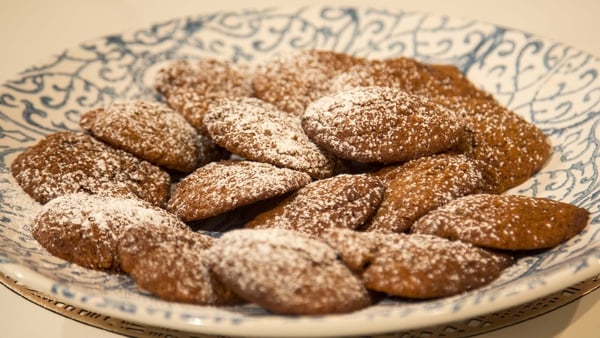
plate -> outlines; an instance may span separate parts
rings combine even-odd
[[[547,295],[600,273],[600,179],[598,170],[600,145],[600,60],[582,51],[530,34],[476,21],[393,9],[357,7],[310,6],[294,8],[257,9],[211,13],[175,19],[137,30],[96,39],[67,50],[44,63],[34,65],[0,87],[0,271],[22,284],[75,306],[134,322],[190,332],[236,336],[334,336],[374,334],[413,329],[459,320],[497,311]],[[349,314],[321,316],[273,316],[253,305],[224,308],[196,306],[166,302],[137,291],[133,282],[125,276],[108,274],[79,267],[49,255],[30,235],[31,219],[41,207],[22,192],[10,175],[9,168],[16,155],[47,134],[63,130],[78,130],[78,116],[85,111],[121,99],[159,99],[151,87],[156,71],[171,59],[213,57],[236,61],[259,62],[277,53],[296,49],[329,49],[371,58],[410,56],[426,62],[454,64],[479,86],[493,94],[499,101],[541,128],[548,136],[552,145],[551,159],[539,173],[508,193],[552,198],[584,207],[592,213],[589,226],[573,239],[551,250],[522,258],[491,284],[481,289],[444,299],[425,301],[385,300],[375,306]]]

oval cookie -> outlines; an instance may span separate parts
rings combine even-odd
[[[100,108],[85,112],[82,116],[80,122],[81,127],[90,132],[96,137],[113,146],[124,150],[152,163],[162,167],[188,173],[200,166],[213,160],[211,149],[197,132],[180,114],[159,103],[140,101],[120,102],[114,103],[105,108]]]
[[[464,132],[463,123],[449,110],[423,97],[414,96],[398,89],[374,86],[355,88],[324,97],[310,104],[302,118],[302,126],[307,135],[319,146],[341,158],[362,162],[376,162],[385,163],[402,162],[447,150],[458,143]]]
[[[344,72],[333,78],[329,86],[329,94],[355,87],[380,86],[397,88],[412,94],[433,98],[441,96],[455,96],[488,98],[492,96],[479,89],[464,76],[456,67],[449,65],[440,65],[426,64],[411,58],[402,57],[382,60],[372,60],[354,65]]]
[[[209,270],[205,255],[215,239],[207,235],[190,231],[167,227],[152,228],[143,226],[126,229],[118,242],[118,259],[123,271],[130,275],[140,289],[147,291],[165,300],[203,305],[220,305],[233,304],[239,302],[239,298],[220,283]]]
[[[245,205],[250,204],[293,191],[311,182],[311,177],[304,173],[289,169],[281,168],[265,163],[249,161],[221,161],[210,163],[198,169],[177,184],[167,206],[168,210],[187,222],[205,219]]]
[[[234,97],[246,97],[252,95],[251,78],[248,67],[230,62],[211,58],[196,60],[179,60],[171,62],[160,69],[156,77],[155,87],[158,92],[163,95],[168,105],[176,111],[183,115],[187,121],[199,131],[204,134],[203,115],[212,103],[223,98]]]
[[[450,241],[436,236],[426,235],[413,235],[397,234],[383,239],[375,257],[364,271],[363,278],[366,287],[373,290],[396,296],[421,299],[445,297],[472,290],[486,285],[498,277],[502,271],[512,264],[513,260],[511,256],[490,251],[459,241]]]
[[[319,149],[306,135],[300,125],[299,119],[281,111],[277,107],[255,98],[224,99],[212,105],[204,117],[204,123],[213,141],[233,153],[248,159],[263,162],[270,163],[279,167],[288,168],[308,173],[312,178],[322,178],[332,176],[334,168],[334,162]]]
[[[293,230],[313,236],[318,236],[325,230],[329,228],[347,228],[354,229],[360,226],[369,218],[379,205],[383,196],[384,186],[378,178],[363,174],[359,175],[342,174],[326,179],[315,181],[301,188],[272,209],[260,214],[244,226],[248,228],[264,229],[273,228]]]
[[[459,241],[452,241],[431,235],[386,234],[367,232],[360,232],[343,229],[332,229],[323,237],[339,254],[345,263],[361,276],[367,288],[393,296],[422,299],[450,296],[484,286],[498,277],[503,270],[512,264],[513,259],[510,255],[494,252]]]
[[[211,268],[221,281],[243,298],[257,304],[274,313],[283,314],[326,314],[351,312],[371,305],[371,300],[369,294],[359,279],[338,259],[334,250],[323,242],[306,237],[298,233],[279,229],[258,230],[254,229],[241,229],[226,233],[218,239],[210,250],[210,260]]]
[[[120,271],[120,265],[116,254],[119,238],[126,229],[134,227],[146,227],[154,229],[161,227],[166,227],[182,229],[187,226],[178,219],[164,210],[137,199],[92,195],[81,193],[62,195],[47,203],[33,221],[32,235],[38,242],[52,254],[66,260],[88,268],[113,271]]]
[[[158,206],[164,206],[169,196],[170,182],[170,177],[164,170],[146,161],[141,160],[125,151],[113,148],[85,133],[73,132],[59,132],[47,136],[36,144],[20,154],[11,165],[11,173],[23,190],[38,202],[43,204],[54,198],[65,194],[81,192],[137,197]]]
[[[456,199],[426,215],[414,223],[411,232],[421,234],[430,234],[446,238],[459,240],[488,248],[512,250],[522,250],[543,249],[555,246],[571,238],[580,232],[587,224],[589,215],[588,211],[575,205],[549,199],[515,195],[501,195],[477,194]]]
[[[486,164],[463,155],[440,154],[421,158],[404,163],[391,169],[385,168],[376,173],[377,176],[381,175],[386,187],[382,203],[373,217],[363,229],[367,231],[388,232],[403,232],[409,229],[413,222],[430,211],[456,198],[474,193],[493,192],[497,185],[497,178],[494,171]]]
[[[281,54],[260,64],[254,73],[252,82],[256,97],[273,104],[283,111],[295,116],[301,116],[309,104],[322,96],[328,91],[330,79],[345,71],[353,65],[364,61],[363,59],[337,52],[321,50],[304,50]]]
[[[551,147],[543,131],[520,116],[492,100],[474,99],[467,97],[455,97],[451,98],[437,98],[436,101],[454,111],[461,116],[466,125],[467,135],[457,147],[460,151],[469,156],[487,163],[497,171],[499,178],[498,190],[503,191],[521,184],[541,169],[550,155]]]

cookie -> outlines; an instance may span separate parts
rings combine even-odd
[[[363,274],[363,280],[367,288],[395,296],[420,299],[436,298],[450,296],[476,289],[488,284],[499,276],[501,272],[512,264],[513,260],[511,256],[486,250],[461,241],[450,241],[439,237],[427,235],[411,235],[397,234],[398,238],[386,238],[376,256],[371,262]]]
[[[440,96],[453,96],[490,98],[491,95],[478,88],[463,75],[456,66],[426,64],[411,58],[399,57],[382,60],[372,60],[354,65],[344,72],[330,80],[328,92],[332,94],[355,87],[381,86],[399,89],[411,94],[433,98]]]
[[[310,176],[304,173],[289,169],[281,168],[265,163],[249,161],[221,161],[210,163],[198,169],[180,181],[175,188],[167,206],[168,210],[187,222],[205,219],[247,205],[294,191],[311,182]]]
[[[464,133],[463,122],[455,116],[453,112],[423,97],[410,95],[401,90],[388,87],[371,86],[373,87],[360,87],[343,91],[331,96],[325,96],[310,104],[302,117],[302,127],[311,140],[325,150],[341,158],[361,162],[369,162],[387,163],[402,162],[447,150],[459,142]]]
[[[373,174],[382,178],[386,187],[382,203],[375,214],[363,228],[367,231],[388,232],[403,232],[409,229],[413,222],[430,211],[456,198],[470,194],[486,192],[495,192],[497,184],[497,178],[493,169],[483,162],[475,160],[464,155],[440,154],[420,158],[407,162],[401,165],[383,169]]]
[[[167,104],[176,111],[182,114],[189,123],[204,134],[203,115],[212,103],[223,98],[252,96],[251,74],[249,67],[218,59],[207,58],[196,60],[181,60],[173,61],[158,71],[155,82],[155,88],[164,97]]]
[[[380,180],[375,177],[364,174],[358,175],[343,174],[326,179],[315,181],[301,188],[274,208],[260,214],[244,226],[248,228],[265,229],[273,228],[293,230],[317,237],[325,230],[329,228],[345,228],[354,229],[362,225],[377,209],[383,197],[384,187]]]
[[[466,124],[467,136],[456,146],[461,152],[473,158],[486,162],[496,170],[500,178],[498,190],[503,191],[521,184],[540,170],[550,156],[551,146],[542,130],[525,119],[494,101],[490,100],[456,97],[452,98],[439,98],[435,101],[458,113]]]
[[[414,223],[410,231],[419,234],[429,234],[451,239],[456,239],[476,245],[495,249],[512,250],[525,250],[544,249],[553,247],[575,236],[588,224],[589,211],[574,205],[545,198],[511,195],[477,194],[457,199],[431,212]]]
[[[202,305],[225,305],[239,303],[240,299],[218,281],[210,271],[205,257],[207,250],[213,243],[215,239],[210,236],[188,230],[170,227],[152,227],[142,226],[127,228],[120,238],[118,244],[117,256],[121,267],[135,282],[139,288],[155,295],[164,300]]]
[[[253,229],[240,229],[226,233],[216,241],[209,250],[210,254],[209,259],[212,270],[223,283],[243,298],[277,314],[315,315],[320,314],[348,313],[371,305],[371,298],[361,281],[338,259],[335,251],[329,246],[322,242],[291,231],[276,229],[259,230]]]
[[[127,198],[93,195],[82,193],[76,193],[60,196],[47,203],[33,221],[32,235],[45,249],[53,255],[87,268],[111,271],[120,271],[121,267],[116,253],[119,239],[126,229],[136,227],[147,227],[154,230],[161,227],[166,227],[176,229],[184,229],[186,225],[169,213],[162,209],[140,200]]]
[[[255,98],[241,98],[237,99],[226,99],[212,105],[205,115],[204,122],[208,132],[214,142],[233,153],[250,160],[270,163],[279,167],[288,168],[308,173],[313,178],[323,178],[331,176],[334,170],[334,162],[308,138],[301,127],[299,119],[280,110],[275,106]]]
[[[357,232],[344,229],[335,229],[324,239],[338,251],[345,263],[353,267],[355,272],[359,274],[368,289],[392,296],[419,299],[427,299],[451,296],[478,288],[488,284],[499,276],[501,272],[513,263],[512,256],[487,250],[470,244],[429,235],[385,234]]]
[[[11,173],[25,192],[38,202],[43,204],[58,196],[78,192],[136,197],[158,206],[164,206],[169,196],[170,184],[170,175],[159,167],[138,158],[122,150],[116,149],[82,132],[58,132],[47,136],[17,156],[11,166]]]
[[[206,136],[201,136],[180,114],[160,103],[140,101],[114,103],[105,108],[100,108],[88,111],[81,116],[80,124],[83,129],[90,132],[97,138],[117,148],[122,149],[156,165],[181,172],[188,173],[200,166],[213,160],[214,147],[207,146],[207,140],[202,140]]]
[[[253,75],[253,87],[256,97],[273,104],[283,111],[295,116],[301,116],[309,103],[319,98],[329,91],[329,83],[330,79],[345,71],[355,64],[365,62],[364,59],[337,52],[320,50],[304,50],[277,55],[259,65]]]

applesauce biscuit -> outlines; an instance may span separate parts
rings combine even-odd
[[[344,174],[321,180],[315,181],[301,188],[275,207],[258,215],[244,226],[248,228],[265,229],[272,228],[285,229],[297,231],[313,236],[318,236],[325,230],[329,228],[345,228],[354,229],[362,225],[373,213],[379,205],[383,196],[384,188],[380,180],[375,177],[364,174],[356,175]]]
[[[456,146],[457,150],[473,158],[486,162],[496,170],[500,178],[498,190],[503,191],[522,183],[539,171],[546,162],[550,155],[551,147],[543,131],[520,116],[492,100],[476,99],[465,97],[438,97],[436,102],[454,111],[461,116],[466,126],[466,137]]]
[[[360,276],[368,289],[392,296],[420,299],[446,297],[482,287],[497,278],[501,272],[513,263],[513,257],[509,255],[490,251],[465,242],[453,241],[430,235],[387,234],[351,231],[346,229],[333,229],[323,237],[339,254],[345,262]]]
[[[515,195],[476,194],[456,199],[424,216],[413,224],[411,231],[418,234],[430,234],[454,240],[459,240],[479,246],[496,249],[513,250],[526,250],[550,248],[570,239],[580,232],[587,224],[589,216],[588,211],[575,205],[544,198]]]
[[[256,97],[273,104],[283,111],[296,116],[301,116],[309,103],[319,98],[328,92],[330,79],[345,71],[355,64],[365,62],[364,59],[341,53],[322,50],[303,50],[278,55],[259,65],[253,75],[253,87]]]
[[[249,161],[233,161],[212,162],[198,169],[177,184],[167,206],[167,210],[174,213],[184,221],[195,221],[204,219],[250,204],[294,191],[311,182],[310,176],[304,173],[289,169],[281,168],[265,163]]]
[[[403,232],[409,229],[413,222],[430,211],[456,198],[466,195],[485,192],[495,192],[498,180],[493,169],[483,162],[475,160],[464,155],[439,154],[420,158],[407,162],[401,165],[385,168],[373,174],[384,180],[386,187],[382,203],[375,214],[363,228],[367,231],[390,232]]]
[[[182,116],[163,104],[143,101],[113,103],[105,108],[94,109],[86,112],[81,117],[80,124],[83,129],[91,132],[94,136],[115,147],[122,149],[156,165],[181,172],[188,173],[200,166],[214,160],[214,146],[210,148],[205,136],[200,135]]]
[[[58,197],[47,203],[33,221],[32,235],[46,250],[55,256],[88,268],[112,271],[120,271],[121,267],[116,252],[119,239],[126,229],[134,227],[147,227],[153,229],[164,227],[183,229],[187,226],[174,216],[163,209],[154,206],[138,199],[93,195],[82,193],[74,193]]]
[[[213,244],[215,238],[204,234],[172,227],[151,227],[143,226],[129,228],[125,230],[118,243],[117,256],[121,267],[135,282],[138,287],[155,295],[164,300],[203,305],[225,305],[239,303],[241,299],[222,285],[209,270],[205,256],[208,248]]]
[[[491,95],[478,88],[461,73],[459,69],[451,65],[440,65],[426,64],[415,59],[403,57],[380,60],[372,60],[354,65],[330,80],[328,92],[332,94],[355,87],[382,86],[400,89],[414,95],[424,96],[430,98],[435,98],[441,96],[456,96],[478,98],[491,98]]]
[[[17,156],[11,166],[11,173],[25,192],[38,202],[44,204],[54,198],[68,193],[83,192],[124,196],[137,197],[158,206],[164,206],[168,199],[170,187],[170,175],[160,168],[150,163],[139,159],[131,154],[119,149],[114,148],[82,132],[58,132],[47,136]]]
[[[223,283],[244,299],[257,304],[274,313],[281,314],[300,314],[307,315],[341,313],[351,312],[371,305],[371,298],[361,281],[338,259],[335,250],[321,241],[307,237],[299,233],[280,229],[238,229],[225,234],[217,240],[209,250],[209,261],[212,270]]]
[[[312,178],[323,178],[331,176],[334,170],[334,162],[308,138],[301,127],[299,119],[280,110],[273,105],[255,98],[239,98],[237,99],[226,99],[212,105],[205,115],[204,122],[208,132],[214,142],[231,152],[247,159],[262,162],[270,163],[279,167],[288,168],[308,173]]]
[[[320,147],[341,158],[361,162],[374,162],[385,163],[402,162],[447,150],[459,142],[464,133],[464,123],[451,111],[423,97],[410,95],[401,90],[388,87],[371,86],[373,87],[360,87],[343,91],[331,96],[325,96],[310,104],[302,118],[302,126],[307,135]]]
[[[155,87],[158,92],[163,95],[168,105],[176,111],[182,114],[189,123],[202,133],[206,133],[203,123],[204,114],[211,104],[219,99],[233,97],[247,97],[252,95],[251,72],[248,66],[211,58],[195,60],[175,60],[159,70],[155,82]]]

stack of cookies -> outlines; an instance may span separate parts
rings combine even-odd
[[[155,86],[163,102],[132,101],[114,103],[82,113],[79,130],[52,133],[19,155],[11,165],[12,175],[25,192],[44,206],[33,222],[32,235],[51,254],[87,268],[129,274],[140,288],[168,301],[219,306],[254,303],[275,314],[322,314],[351,312],[370,306],[386,296],[414,299],[429,299],[456,295],[491,283],[522,254],[552,248],[574,237],[588,224],[589,212],[570,203],[504,193],[537,173],[549,158],[551,148],[541,130],[498,103],[490,94],[479,89],[453,66],[427,64],[408,58],[372,60],[334,52],[309,50],[279,55],[257,65],[241,65],[219,60],[176,60],[159,71]],[[222,236],[211,237],[201,230],[221,230]],[[229,219],[235,222],[217,228]]]

